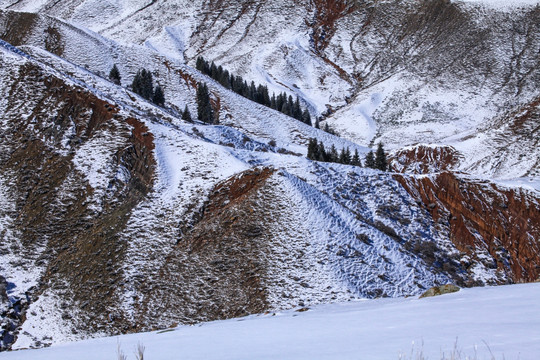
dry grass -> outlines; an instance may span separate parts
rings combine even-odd
[[[458,340],[456,339],[453,349],[450,353],[444,353],[443,351],[438,359],[443,360],[497,360],[490,347],[484,340],[483,342],[490,354],[488,358],[482,357],[478,357],[477,346],[475,346],[474,354],[466,354],[463,350],[458,347]],[[399,360],[429,360],[429,358],[424,354],[423,349],[424,345],[423,341],[418,349],[415,349],[414,341],[409,355],[403,354],[399,354]],[[505,360],[504,355],[500,360]]]

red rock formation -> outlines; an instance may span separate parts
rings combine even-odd
[[[413,196],[417,196],[429,208],[434,219],[447,224],[450,229],[450,239],[458,249],[472,256],[479,251],[487,250],[492,257],[497,268],[506,272],[510,278],[516,282],[536,281],[540,275],[540,198],[537,193],[519,189],[502,188],[492,183],[461,177],[449,172],[444,172],[440,174],[427,177],[407,177],[399,175],[394,176]]]
[[[410,147],[397,151],[390,159],[390,165],[393,170],[397,172],[419,174],[425,174],[449,170],[458,165],[462,156],[457,150],[450,146],[436,146],[419,145]]]

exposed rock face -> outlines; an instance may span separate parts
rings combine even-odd
[[[457,150],[450,146],[436,146],[418,145],[399,150],[393,154],[390,160],[390,166],[393,171],[416,174],[427,174],[439,172],[446,170],[451,170],[458,165],[462,156]]]
[[[536,193],[520,189],[509,189],[500,187],[490,183],[473,180],[447,172],[441,174],[418,178],[396,177],[410,193],[419,198],[428,208],[435,219],[449,226],[451,240],[459,250],[470,255],[471,259],[478,258],[482,253],[489,256],[483,260],[492,269],[506,273],[516,282],[531,281],[538,279],[540,272],[540,201]]]
[[[451,284],[446,284],[448,285],[437,286],[439,287],[434,287],[429,289],[423,294],[419,297],[422,298],[438,296],[459,291],[460,289],[459,287]]]

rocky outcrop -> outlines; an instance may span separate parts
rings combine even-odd
[[[456,292],[460,290],[458,286],[450,284],[440,286],[431,288],[421,295],[420,298],[433,297]]]
[[[417,174],[427,174],[439,172],[446,170],[451,170],[457,166],[463,156],[451,146],[439,146],[417,145],[402,149],[393,153],[389,159],[391,169],[397,172]]]
[[[397,175],[395,177],[412,195],[417,197],[430,211],[434,219],[450,229],[449,237],[459,250],[469,255],[471,259],[483,262],[487,267],[507,274],[515,282],[535,281],[540,275],[540,198],[536,192],[515,188],[504,188],[489,182],[477,180],[447,172],[443,172],[437,175],[418,177],[409,177]]]

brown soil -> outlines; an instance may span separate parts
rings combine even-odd
[[[133,118],[123,118],[117,114],[117,108],[83,89],[66,84],[63,80],[44,73],[35,65],[28,64],[21,67],[17,78],[12,83],[9,99],[13,99],[6,114],[10,117],[11,127],[3,135],[4,141],[0,156],[2,173],[13,175],[14,193],[18,194],[16,227],[20,231],[25,253],[33,253],[44,245],[46,249],[37,261],[47,266],[39,288],[29,295],[35,298],[47,288],[52,288],[66,303],[65,313],[69,315],[71,307],[81,306],[82,310],[77,329],[94,332],[114,325],[109,324],[108,314],[116,307],[115,299],[111,297],[114,287],[122,278],[119,259],[124,254],[125,244],[118,241],[118,234],[123,230],[132,210],[145,196],[152,187],[154,169],[153,138],[144,124]],[[127,183],[111,177],[105,200],[99,210],[92,206],[94,190],[85,180],[85,176],[74,167],[72,159],[78,148],[94,137],[98,133],[107,133],[123,140],[113,157],[107,160],[115,167],[126,169],[130,175]],[[23,117],[18,114],[24,107],[31,110],[31,116]],[[62,143],[73,125],[75,132],[69,136],[67,145]],[[65,145],[69,149],[64,156],[57,151]]]
[[[174,324],[229,318],[264,312],[268,307],[264,288],[261,282],[265,275],[265,258],[268,253],[267,244],[268,230],[261,221],[265,210],[258,198],[260,191],[275,170],[264,168],[249,170],[217,185],[211,193],[198,221],[186,235],[182,237],[173,253],[167,260],[160,273],[159,283],[147,284],[141,290],[147,300],[142,308],[138,310],[140,315],[139,324],[148,328],[150,318],[156,322]]]

